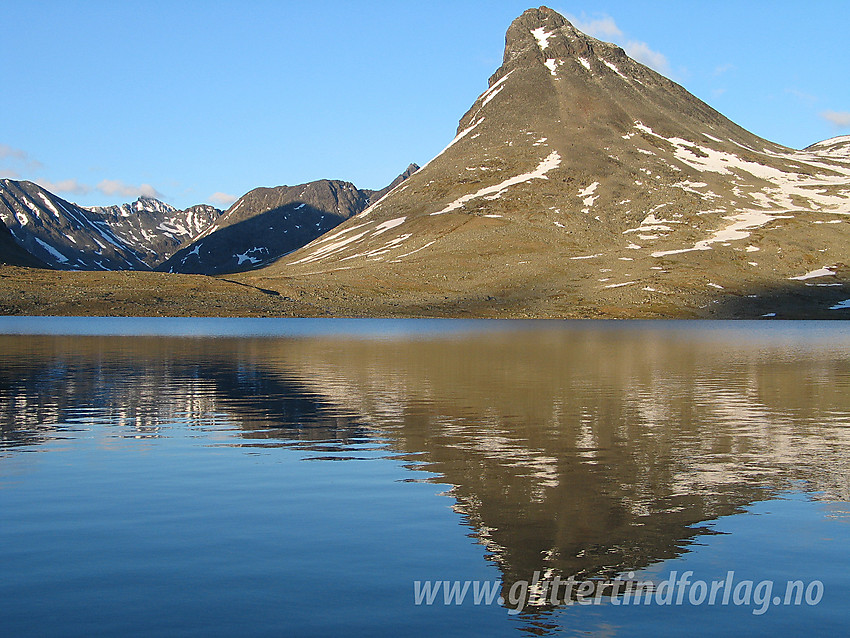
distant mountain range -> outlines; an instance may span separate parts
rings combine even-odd
[[[120,206],[85,208],[64,200],[32,182],[3,179],[0,183],[0,220],[22,250],[52,268],[67,270],[149,270],[168,257],[182,244],[189,241],[215,221],[221,215],[221,211],[209,205],[200,205],[181,211],[152,198],[142,197],[133,203]]]
[[[141,197],[133,203],[104,207],[82,207],[61,198],[32,182],[3,179],[0,184],[0,260],[8,264],[69,270],[159,270],[184,273],[215,274],[248,270],[270,263],[306,244],[351,216],[360,212],[414,172],[419,167],[412,165],[388,187],[380,191],[362,190],[347,182],[321,180],[300,185],[256,189],[243,196],[226,212],[204,203],[181,210],[151,197]]]
[[[254,189],[240,198],[216,221],[197,236],[195,240],[162,263],[157,269],[168,272],[190,273],[211,275],[251,270],[267,265],[305,245],[366,208],[415,172],[419,167],[412,163],[391,185],[379,191],[362,190],[347,182],[332,180],[320,180],[301,185]]]

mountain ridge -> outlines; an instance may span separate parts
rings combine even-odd
[[[61,198],[33,182],[2,179],[0,183],[0,219],[14,237],[18,246],[49,267],[64,270],[150,270],[165,256],[169,255],[192,234],[193,228],[204,227],[218,217],[220,211],[211,206],[201,205],[182,211],[153,198],[142,197],[132,203],[102,207],[82,207]]]
[[[261,187],[252,190],[241,197],[211,226],[156,268],[164,272],[213,275],[253,270],[269,264],[294,251],[332,229],[345,220],[362,211],[415,173],[419,166],[412,164],[389,185],[379,191],[359,189],[350,182],[324,179],[293,186]]]
[[[12,265],[65,270],[156,270],[194,274],[219,274],[249,270],[273,261],[305,244],[380,198],[416,171],[419,166],[412,164],[389,185],[381,190],[357,189],[352,183],[335,180],[320,180],[296,186],[259,187],[243,195],[225,212],[207,204],[198,204],[182,210],[153,197],[141,196],[133,202],[107,206],[80,206],[59,197],[34,182],[0,179],[0,262]],[[200,258],[200,248],[195,242],[216,234],[237,236],[223,242],[225,253],[200,267],[183,267],[192,256]],[[298,219],[289,224],[288,213],[298,211]],[[269,226],[267,222],[274,217],[282,217]],[[285,208],[291,209],[282,215],[275,214]],[[271,239],[276,229],[278,240]],[[265,241],[269,246],[256,247]]]
[[[710,312],[712,304],[738,302],[771,287],[796,285],[793,278],[823,268],[837,274],[850,257],[834,231],[845,231],[850,205],[850,165],[843,154],[844,141],[820,142],[797,152],[749,133],[669,79],[628,57],[620,47],[585,36],[555,11],[545,8],[527,10],[508,27],[503,65],[490,76],[489,85],[459,121],[456,138],[401,187],[333,231],[256,274],[272,287],[276,277],[299,278],[306,287],[321,276],[340,291],[367,282],[413,313],[448,312],[450,307],[473,308],[475,313],[519,312],[547,316],[572,313],[577,305],[590,313],[617,314],[640,305],[666,315],[679,304]],[[756,313],[762,301],[750,303]]]

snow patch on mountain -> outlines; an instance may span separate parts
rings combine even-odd
[[[535,38],[541,51],[544,51],[549,45],[549,38],[554,35],[554,31],[548,33],[544,27],[540,27],[531,31],[531,33]]]
[[[486,120],[483,116],[481,118],[472,122],[469,126],[458,133],[448,144],[445,148],[440,151],[437,155],[422,166],[420,170],[424,169],[426,167],[432,162],[443,154]]]
[[[433,215],[441,215],[459,209],[471,200],[483,197],[493,199],[502,195],[509,187],[536,179],[549,179],[545,174],[558,167],[561,162],[561,157],[558,151],[554,151],[543,159],[534,171],[519,175],[508,179],[498,184],[483,188],[476,192],[460,197],[439,211],[430,213]]]
[[[35,236],[35,241],[43,248],[55,259],[62,263],[65,263],[69,261],[68,258],[61,253],[52,246]]]
[[[805,280],[827,276],[834,276],[837,274],[829,267],[825,267],[823,268],[817,269],[806,273],[802,275],[788,278],[791,280]]]
[[[777,219],[791,219],[793,215],[771,215],[761,211],[748,211],[737,215],[725,217],[723,218],[734,222],[734,223],[714,232],[712,236],[707,239],[698,241],[690,248],[651,252],[652,257],[661,257],[695,251],[708,250],[712,249],[712,244],[735,241],[750,237],[750,231],[763,226]]]

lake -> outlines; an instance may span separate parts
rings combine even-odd
[[[425,320],[121,319],[2,317],[0,329],[0,633],[7,636],[466,635],[784,635],[845,631],[850,583],[850,327],[840,322],[537,322]]]

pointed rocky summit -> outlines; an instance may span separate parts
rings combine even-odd
[[[621,47],[584,35],[554,10],[543,7],[524,12],[508,29],[503,63],[460,122],[455,136],[445,150],[376,203],[303,248],[256,273],[272,288],[280,275],[307,287],[320,285],[341,313],[370,312],[369,307],[340,303],[346,291],[400,314],[473,314],[487,316],[756,316],[792,306],[798,298],[827,307],[847,298],[848,223],[850,212],[850,138],[837,138],[796,151],[764,140],[740,127],[672,81],[627,56]]]

